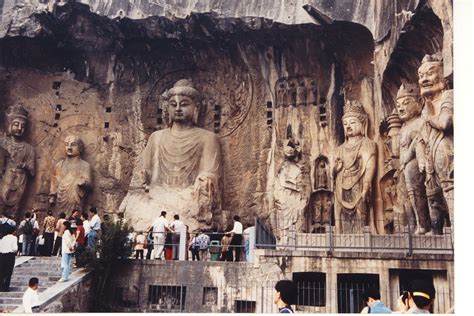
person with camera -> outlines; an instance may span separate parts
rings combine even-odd
[[[426,280],[414,280],[411,284],[410,289],[406,292],[401,295],[398,301],[398,308],[399,312],[403,313],[412,314],[423,314],[421,313],[429,314],[436,292],[434,287],[432,283]]]

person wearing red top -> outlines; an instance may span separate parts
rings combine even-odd
[[[76,244],[76,252],[75,257],[76,255],[76,266],[78,267],[82,267],[82,265],[81,256],[84,251],[85,247],[85,231],[82,220],[80,219],[76,219],[76,230],[75,234]]]

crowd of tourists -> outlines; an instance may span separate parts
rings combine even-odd
[[[134,244],[135,256],[136,259],[180,260],[180,243],[182,233],[186,243],[185,251],[182,256],[182,260],[203,261],[229,261],[236,262],[241,261],[242,253],[248,254],[248,241],[243,245],[244,238],[247,236],[244,232],[239,216],[234,216],[234,222],[233,227],[228,227],[228,231],[219,231],[217,227],[208,230],[204,229],[199,229],[189,233],[188,228],[176,213],[173,217],[173,221],[167,222],[167,211],[162,211],[159,217],[155,219],[151,225],[145,231],[134,234],[130,238]]]
[[[45,217],[40,223],[35,209],[25,212],[23,220],[18,223],[6,213],[0,219],[0,291],[9,291],[10,281],[14,266],[16,256],[61,256],[62,277],[58,282],[66,282],[69,278],[72,258],[75,257],[75,264],[78,268],[83,266],[82,253],[87,249],[95,250],[98,235],[101,229],[101,221],[97,213],[97,209],[93,207],[87,212],[80,214],[79,210],[73,210],[69,217],[63,212],[56,218],[50,209]]]

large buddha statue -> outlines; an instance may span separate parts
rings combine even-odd
[[[28,120],[28,113],[26,109],[20,105],[16,105],[8,108],[6,112],[7,124],[7,130],[6,137],[0,139],[0,146],[5,154],[0,183],[0,208],[18,219],[20,216],[18,212],[25,189],[29,177],[35,176],[35,153],[34,148],[23,139]]]
[[[55,165],[51,179],[50,190],[50,204],[53,204],[58,211],[63,211],[69,214],[74,210],[78,210],[83,211],[84,202],[88,193],[92,188],[92,171],[89,163],[80,158],[85,146],[82,141],[78,136],[70,135],[65,138],[64,142],[66,158],[61,160]]]
[[[453,221],[453,206],[454,168],[453,162],[454,158],[453,133],[453,90],[450,90],[446,81],[443,76],[443,61],[440,53],[432,55],[426,55],[423,59],[421,65],[418,70],[420,91],[424,101],[424,105],[421,116],[425,122],[422,132],[422,136],[427,156],[425,163],[420,165],[420,169],[426,171],[426,189],[430,205],[430,209],[432,220],[438,217],[440,221],[438,226],[442,226],[442,219],[443,215],[436,211],[446,203],[449,214],[450,220]],[[443,200],[436,197],[438,192],[442,192]]]
[[[398,203],[401,205],[406,206],[404,211],[410,221],[410,224],[415,224],[416,227],[415,234],[424,234],[431,229],[426,192],[425,193],[424,175],[419,170],[419,163],[424,164],[425,155],[423,149],[419,147],[420,133],[423,126],[424,122],[420,115],[421,112],[420,93],[418,86],[413,84],[402,84],[397,94],[396,101],[396,107],[398,115],[403,124],[400,129],[399,134],[400,167],[399,180],[399,186],[403,186],[401,191],[407,193],[409,198],[410,203]],[[407,196],[400,196],[399,199],[405,200]]]
[[[191,229],[211,225],[214,213],[220,209],[220,191],[221,159],[220,148],[217,136],[213,133],[196,126],[198,119],[201,102],[201,95],[194,87],[190,80],[180,80],[167,92],[167,99],[170,127],[153,133],[149,138],[141,158],[142,164],[138,171],[142,177],[142,188],[130,190],[120,208],[131,221],[135,228],[144,227],[150,225],[163,209],[179,215]]]
[[[375,142],[370,139],[366,136],[366,130],[368,121],[368,117],[360,103],[357,101],[349,101],[344,108],[344,113],[342,118],[345,137],[345,142],[337,148],[335,155],[335,160],[334,173],[336,178],[335,199],[335,216],[336,232],[341,233],[361,233],[364,226],[370,226],[371,213],[371,188],[376,169],[376,162],[377,150]]]

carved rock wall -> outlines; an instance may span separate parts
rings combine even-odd
[[[206,5],[196,1],[164,2],[80,1],[91,5],[92,13],[84,4],[74,3],[57,6],[53,13],[45,11],[49,3],[41,2],[4,1],[1,7],[0,73],[0,114],[10,105],[21,102],[30,110],[32,118],[27,135],[37,152],[38,173],[31,183],[24,206],[45,206],[52,165],[62,157],[62,141],[69,132],[79,133],[86,145],[84,159],[90,163],[94,171],[95,188],[88,200],[88,205],[96,205],[109,212],[115,212],[129,188],[136,185],[131,176],[150,133],[165,125],[165,114],[160,112],[158,97],[178,79],[191,77],[205,96],[205,110],[201,117],[204,128],[218,133],[224,159],[223,192],[225,214],[241,214],[246,225],[251,224],[256,214],[269,219],[273,205],[273,189],[277,173],[284,160],[283,143],[290,134],[299,140],[302,155],[299,165],[308,182],[302,190],[308,198],[316,189],[316,162],[322,156],[332,162],[334,149],[344,140],[340,121],[344,99],[359,100],[369,116],[369,136],[383,146],[378,124],[393,110],[393,97],[400,82],[407,79],[413,80],[422,54],[442,49],[446,59],[451,57],[452,16],[449,4],[442,1],[397,1],[342,1],[335,4],[324,0],[270,2],[249,0],[240,2],[208,1]],[[288,100],[298,99],[298,85],[303,80],[307,96],[314,82],[313,104],[289,106],[279,94],[278,84],[284,82]],[[375,189],[375,219],[383,219],[382,194]],[[302,9],[307,3],[331,24],[326,25]],[[376,178],[382,177],[383,155],[379,155],[379,173]],[[445,75],[452,73],[449,62],[445,67]],[[333,179],[328,178],[329,191]],[[211,11],[218,14],[199,14]]]

